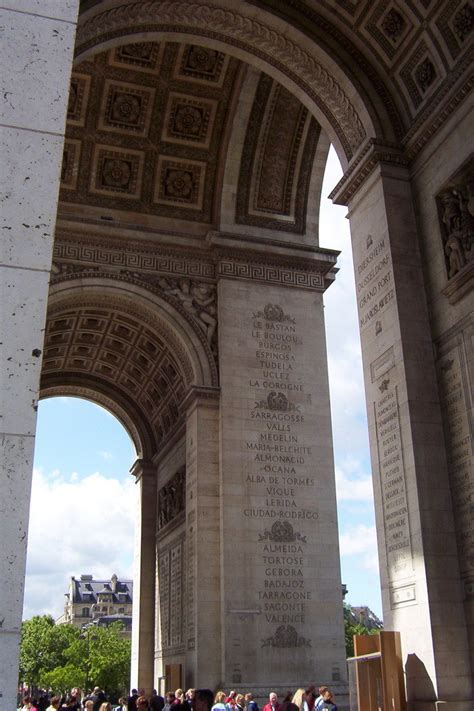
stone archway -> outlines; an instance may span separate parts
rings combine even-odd
[[[78,58],[87,61],[95,51],[116,49],[125,42],[168,40],[210,47],[256,65],[312,112],[335,145],[346,173],[332,197],[349,206],[359,293],[358,299],[378,511],[384,607],[387,624],[401,629],[404,653],[417,654],[431,683],[410,668],[409,699],[431,702],[445,700],[467,709],[472,688],[466,626],[472,624],[470,552],[471,529],[462,492],[473,480],[468,449],[457,452],[469,427],[470,388],[471,266],[467,240],[470,216],[468,165],[457,137],[471,135],[465,100],[468,86],[469,7],[450,3],[405,2],[392,6],[345,2],[293,2],[288,8],[273,0],[243,3],[238,13],[226,0],[210,4],[173,2],[102,3],[85,0],[78,30]],[[94,270],[105,259],[112,275],[120,271],[124,254],[148,252],[133,240],[146,231],[157,241],[137,270],[143,275],[167,243],[173,260],[205,264],[218,288],[220,392],[218,409],[215,391],[196,391],[187,404],[190,435],[185,454],[194,468],[188,501],[192,522],[187,522],[195,575],[206,554],[201,541],[211,539],[224,568],[211,570],[211,582],[199,604],[191,594],[186,663],[200,679],[213,665],[229,685],[248,678],[249,670],[238,649],[247,623],[257,611],[234,594],[229,571],[234,554],[234,540],[241,540],[251,561],[256,542],[243,531],[237,515],[243,485],[240,446],[256,413],[304,415],[324,433],[325,387],[302,352],[291,352],[302,374],[295,400],[275,389],[267,393],[254,371],[254,341],[276,344],[267,334],[283,335],[283,326],[308,333],[312,352],[325,356],[311,334],[320,334],[319,312],[323,288],[333,279],[334,256],[292,238],[281,226],[292,209],[271,214],[271,227],[238,232],[239,219],[222,229],[217,215],[229,215],[233,210],[210,211],[211,219],[183,240],[183,229],[157,228],[148,217],[120,222],[123,212],[81,214],[62,199],[56,252]],[[31,224],[46,229],[32,254],[12,251],[18,286],[25,282],[25,269],[36,269],[37,292],[45,302],[50,242],[47,227],[54,214],[54,199],[49,195],[46,221],[36,219],[36,208],[17,231],[28,236]],[[36,129],[36,155],[54,155],[50,165],[56,181],[63,115],[45,108],[34,126],[11,107],[11,124],[21,130]],[[277,667],[287,653],[325,635],[315,627],[309,638],[284,626],[267,634],[257,616],[251,646],[264,650],[250,667],[257,670],[260,657],[276,649]],[[440,413],[440,394],[449,406],[452,382],[444,372],[455,364],[463,415],[453,431],[455,412]],[[318,441],[318,483],[331,511],[331,485],[326,441]],[[91,236],[74,237],[73,220],[94,232],[92,242],[105,232],[98,221],[107,219],[111,243],[103,250],[91,251]],[[224,655],[211,645],[202,656],[206,638],[195,634],[212,617],[214,631],[224,639]],[[210,468],[199,436],[208,426],[222,449],[213,448]],[[30,379],[37,383],[39,334],[32,330]],[[18,597],[10,592],[7,625],[14,637]],[[34,418],[24,401],[22,437],[32,437]],[[222,500],[236,503],[228,508],[229,530],[218,530]],[[63,35],[72,38],[74,16],[67,11],[58,20],[66,22]],[[464,255],[446,268],[444,252],[454,248]],[[340,674],[340,663],[335,660],[331,670],[321,662],[325,678]],[[438,566],[441,556],[451,578],[448,592]],[[447,613],[457,644],[441,632]],[[133,187],[123,168],[114,188]],[[446,213],[447,196],[456,203],[457,222]],[[139,166],[140,147],[137,143],[126,160]],[[150,482],[150,462],[143,461],[139,478]],[[149,544],[142,563],[150,568],[156,557]],[[33,99],[45,107],[52,96],[50,91]],[[65,161],[63,180],[78,175],[73,160],[70,175]],[[251,481],[246,495],[258,502],[259,494]],[[112,186],[108,178],[93,189],[103,193]],[[206,508],[206,485],[213,489],[212,507]],[[153,646],[148,635],[144,648],[150,661]],[[11,376],[26,379],[20,363]],[[146,626],[153,617],[148,593]],[[154,513],[147,511],[146,526],[153,527]],[[265,541],[275,534],[271,529],[259,532]],[[18,433],[10,416],[6,432]],[[439,195],[441,227],[433,196]],[[229,170],[220,185],[232,186]],[[289,435],[305,439],[304,427],[293,433]],[[254,537],[258,532],[255,520],[248,528]],[[267,95],[276,96],[279,91],[273,84]],[[103,161],[117,161],[114,155],[102,155]],[[258,351],[275,354],[269,344]],[[256,336],[246,333],[250,321]],[[211,470],[211,481],[201,472]]]

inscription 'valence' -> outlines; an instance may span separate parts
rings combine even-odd
[[[277,393],[276,391],[272,391],[265,399],[255,402],[254,409],[262,409],[266,410],[287,412],[291,411],[295,411],[299,412],[299,405],[290,402],[286,396],[282,393]]]
[[[299,635],[296,629],[290,625],[281,625],[276,630],[273,636],[267,638],[262,640],[261,647],[291,648],[304,647],[311,647],[311,640],[305,638]]]
[[[268,321],[283,323],[287,322],[295,324],[295,319],[292,317],[284,313],[282,307],[277,304],[270,304],[270,303],[265,306],[263,311],[259,311],[253,314],[253,318],[262,318]]]
[[[259,535],[259,541],[269,540],[274,542],[283,543],[288,543],[298,541],[305,543],[307,542],[306,536],[294,531],[293,526],[289,523],[285,521],[277,521],[272,526],[270,531],[266,530],[264,533]]]

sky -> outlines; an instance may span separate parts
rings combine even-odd
[[[91,574],[96,578],[109,579],[114,572],[121,579],[132,578],[134,523],[136,504],[136,488],[129,470],[136,457],[132,442],[121,424],[106,410],[87,401],[69,397],[56,397],[39,402],[32,492],[25,593],[24,620],[36,614],[51,614],[56,618],[62,614],[70,577]],[[343,174],[335,153],[331,148],[323,185],[320,221],[320,246],[340,250],[337,279],[325,293],[325,313],[341,558],[342,581],[349,587],[346,601],[353,605],[367,605],[381,618],[381,602],[368,437],[349,225],[344,207],[335,206],[326,197]]]

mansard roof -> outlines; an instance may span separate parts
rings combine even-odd
[[[114,603],[120,603],[129,604],[133,602],[133,581],[129,580],[117,580],[115,586],[115,590],[112,589],[111,580],[95,580],[90,576],[82,576],[79,580],[73,576],[71,580],[72,596],[71,601],[76,604],[82,603],[90,605],[98,600],[98,595],[105,594],[112,594]]]

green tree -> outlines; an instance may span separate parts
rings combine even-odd
[[[369,629],[360,623],[355,623],[351,618],[351,612],[348,606],[344,605],[344,619],[345,635],[346,657],[350,657],[354,656],[354,650],[353,635],[370,635],[377,634],[380,630],[375,628],[373,629]]]
[[[85,672],[72,664],[69,663],[64,666],[59,666],[50,671],[44,672],[41,677],[41,685],[47,688],[52,688],[55,692],[64,694],[74,687],[85,688],[86,680]]]
[[[70,645],[73,640],[79,636],[79,630],[71,625],[55,625],[53,618],[49,615],[37,616],[22,623],[22,630],[20,652],[20,679],[33,686],[40,685],[42,674],[66,663],[65,651]]]
[[[55,691],[62,692],[75,686],[99,685],[112,694],[125,692],[130,685],[131,642],[123,638],[121,623],[117,622],[108,627],[90,627],[84,632],[71,625],[56,625],[52,617],[47,615],[34,617],[23,623],[20,653],[20,681],[26,682],[31,686],[51,686]]]

